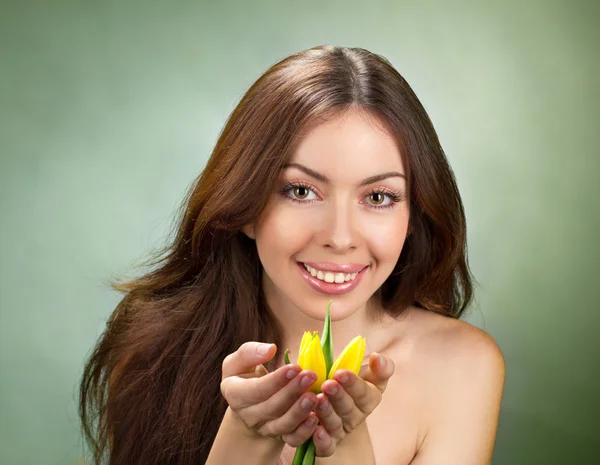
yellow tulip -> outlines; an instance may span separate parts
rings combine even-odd
[[[317,394],[321,392],[321,385],[328,379],[332,379],[337,370],[348,370],[358,375],[366,348],[366,339],[361,336],[355,337],[344,349],[335,362],[333,362],[333,344],[331,330],[330,308],[332,301],[329,301],[327,309],[323,333],[323,341],[322,345],[317,331],[313,332],[305,331],[302,338],[299,352],[298,365],[304,370],[310,370],[316,372],[317,378],[309,390]],[[306,464],[315,465],[315,446],[311,438],[296,449],[292,465]],[[289,351],[287,348],[284,355],[285,364],[290,364]]]
[[[332,379],[336,371],[341,370],[349,370],[358,375],[363,360],[366,346],[366,339],[361,336],[356,336],[345,348],[334,363],[329,373],[328,379]]]
[[[317,332],[311,333],[307,331],[304,334],[301,343],[298,364],[303,370],[310,370],[315,372],[317,376],[317,380],[312,385],[309,390],[315,393],[320,393],[322,384],[327,378],[327,374],[325,358],[322,349],[320,339]]]
[[[298,361],[298,365],[304,370],[309,370],[314,371],[317,375],[317,380],[313,384],[309,390],[315,393],[321,392],[321,386],[325,380],[332,379],[336,371],[341,370],[349,370],[358,375],[363,360],[366,346],[366,339],[361,336],[355,337],[345,348],[333,364],[328,377],[327,375],[325,358],[323,352],[319,336],[317,332],[312,333],[307,331],[303,336],[300,347],[300,355]]]

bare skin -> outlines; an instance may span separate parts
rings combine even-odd
[[[343,424],[347,439],[333,430],[321,443],[318,464],[350,465],[353,460],[363,465],[452,465],[480,465],[490,463],[504,378],[504,362],[498,347],[489,335],[466,323],[414,308],[398,320],[377,318],[382,312],[373,296],[395,269],[407,238],[410,234],[410,189],[405,162],[395,136],[377,119],[364,112],[351,110],[313,128],[302,140],[280,174],[276,190],[259,218],[242,229],[255,242],[263,270],[263,294],[280,323],[282,344],[277,354],[280,367],[285,349],[298,349],[304,331],[321,329],[328,299],[334,300],[331,310],[335,357],[354,336],[361,335],[367,339],[366,362],[371,353],[380,353],[390,359],[395,369],[383,393],[371,390],[378,403],[362,423],[366,424],[354,436],[348,422]],[[354,287],[342,293],[320,284],[312,273],[333,265],[336,272],[342,266],[363,272]],[[357,413],[358,403],[337,402],[339,417],[346,416],[339,407],[348,407],[350,412]],[[373,449],[375,458],[367,457],[368,464],[359,455],[365,447]],[[293,450],[286,447],[284,454],[286,464],[290,463]],[[367,381],[356,380],[365,391]],[[327,429],[322,422],[318,429]]]
[[[490,463],[494,443],[504,379],[504,361],[496,344],[487,333],[465,322],[448,318],[412,307],[405,317],[387,327],[389,337],[377,351],[393,361],[396,369],[389,381],[381,403],[366,421],[377,465],[425,465],[438,463],[485,464]],[[295,450],[286,444],[281,456],[281,465],[291,464]],[[318,458],[317,463],[326,464],[333,458]]]

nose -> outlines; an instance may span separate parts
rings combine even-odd
[[[323,246],[337,254],[343,254],[355,249],[358,243],[358,232],[356,227],[354,213],[351,207],[343,202],[335,202],[327,210],[322,232],[322,240]]]

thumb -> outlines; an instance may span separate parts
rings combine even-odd
[[[383,393],[386,389],[389,378],[393,375],[395,368],[394,362],[389,358],[377,353],[372,353],[369,357],[369,361],[368,365],[364,365],[361,370],[359,376],[374,385]]]
[[[276,344],[267,344],[259,342],[251,341],[243,344],[239,347],[237,351],[230,354],[223,360],[222,373],[223,378],[239,375],[254,373],[258,366],[271,360],[277,351]]]

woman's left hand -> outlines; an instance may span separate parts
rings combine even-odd
[[[380,403],[389,379],[393,375],[395,368],[393,361],[382,355],[372,353],[369,357],[369,365],[362,368],[358,376],[347,370],[340,370],[335,373],[334,379],[325,381],[321,387],[322,393],[318,394],[318,404],[315,410],[320,424],[313,434],[313,440],[315,444],[317,456],[331,456],[335,450],[337,443],[359,426],[374,410]]]

